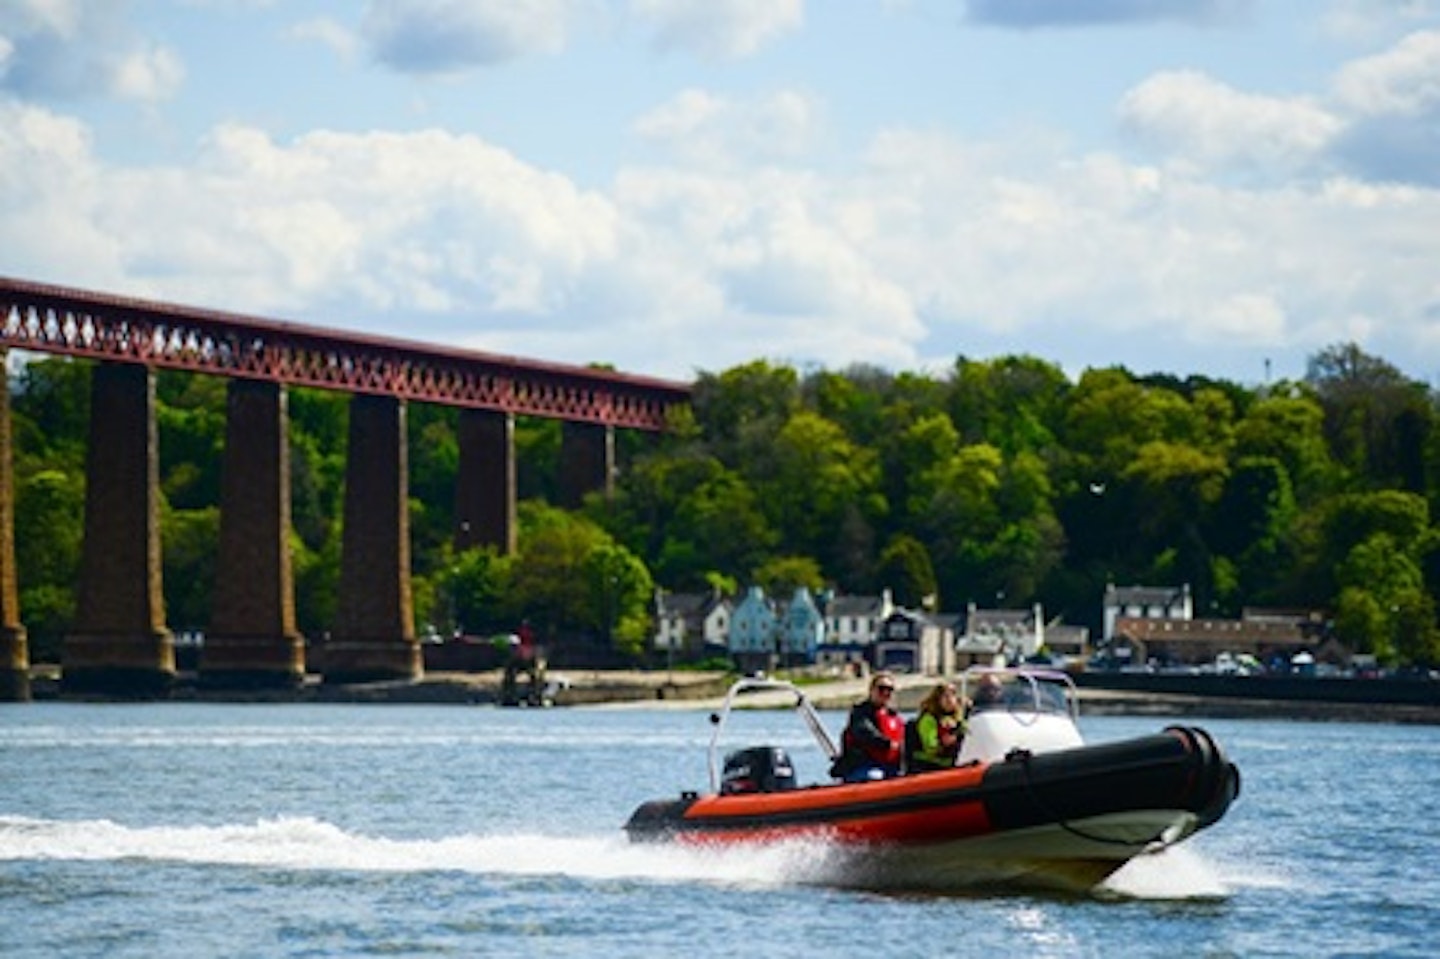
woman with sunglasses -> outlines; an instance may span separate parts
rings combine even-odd
[[[872,677],[867,698],[852,708],[841,738],[841,752],[830,768],[831,775],[847,782],[860,782],[882,779],[900,774],[904,739],[904,720],[890,704],[895,690],[895,677],[887,672],[879,672]]]

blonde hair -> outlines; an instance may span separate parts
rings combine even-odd
[[[919,709],[920,714],[928,713],[937,717],[948,713],[941,707],[940,703],[946,692],[954,692],[958,695],[955,685],[947,682],[938,684],[926,695],[920,704]]]

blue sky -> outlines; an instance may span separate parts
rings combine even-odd
[[[960,356],[1037,355],[1076,375],[1088,366],[1215,376],[1249,384],[1304,375],[1306,359],[1330,344],[1353,341],[1417,378],[1440,385],[1440,0],[369,0],[0,0],[0,275],[570,363],[605,362],[631,372],[684,379],[758,358],[839,370],[856,363],[938,374]]]

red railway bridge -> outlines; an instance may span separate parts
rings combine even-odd
[[[176,676],[173,640],[165,622],[161,578],[154,370],[163,368],[227,377],[227,417],[213,614],[199,662],[199,682],[214,688],[285,687],[304,681],[306,644],[296,628],[289,547],[290,517],[286,389],[293,385],[351,393],[341,566],[336,615],[322,662],[326,683],[418,678],[423,668],[411,612],[405,408],[409,400],[459,407],[455,535],[457,547],[487,544],[514,551],[516,468],[513,434],[516,414],[562,420],[562,497],[572,506],[589,490],[608,489],[614,474],[614,429],[664,430],[673,410],[690,402],[689,384],[332,330],[0,277],[0,360],[11,348],[98,360],[92,371],[83,549],[74,623],[63,644],[62,689],[75,692],[160,693]],[[28,648],[16,587],[11,427],[4,364],[0,362],[0,699],[22,700],[30,697]]]

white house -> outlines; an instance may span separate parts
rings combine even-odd
[[[879,596],[842,595],[824,594],[819,604],[824,620],[824,645],[855,646],[871,646],[880,637],[882,624],[895,610],[891,592],[887,587]]]
[[[956,643],[957,666],[961,667],[974,664],[989,664],[997,659],[1024,659],[1034,655],[1045,642],[1045,624],[1042,605],[1037,603],[1028,609],[979,609],[973,602],[967,608],[964,633]]]
[[[655,599],[657,630],[653,648],[689,656],[702,655],[708,650],[723,652],[727,647],[730,621],[733,609],[730,601],[717,590],[707,593],[672,593],[657,589]]]
[[[1103,644],[1108,645],[1115,635],[1116,622],[1120,619],[1169,620],[1188,621],[1193,619],[1193,605],[1189,583],[1176,587],[1161,587],[1139,586],[1117,587],[1113,583],[1106,586],[1103,603]]]

